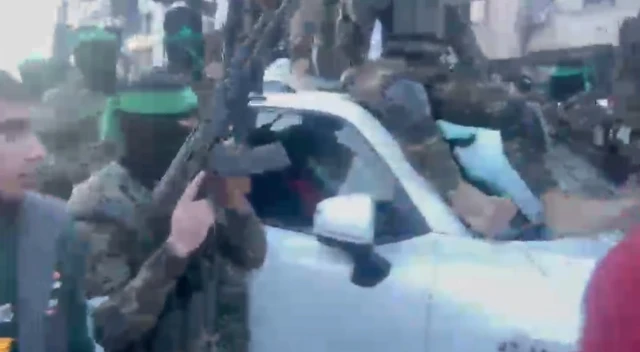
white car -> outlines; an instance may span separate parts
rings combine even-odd
[[[582,294],[596,262],[614,243],[596,240],[578,239],[543,242],[494,242],[473,238],[428,181],[414,171],[393,138],[371,114],[342,94],[310,91],[293,93],[269,93],[252,99],[251,106],[258,110],[258,123],[265,131],[282,132],[293,126],[306,126],[311,135],[305,135],[298,147],[323,148],[326,165],[346,165],[347,170],[328,170],[319,166],[315,172],[326,184],[324,196],[312,214],[286,204],[288,189],[269,182],[254,182],[251,197],[267,226],[268,254],[264,265],[250,280],[251,352],[426,352],[466,352],[525,351],[574,352],[581,327]],[[344,155],[331,155],[336,140],[353,162],[342,163]],[[348,177],[331,177],[332,171]],[[332,179],[346,179],[334,184]]]

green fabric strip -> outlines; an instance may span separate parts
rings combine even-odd
[[[179,32],[173,35],[167,36],[164,37],[165,44],[166,43],[184,41],[184,40],[203,39],[203,35],[198,33],[193,32],[191,28],[184,26]]]
[[[197,109],[198,107],[198,98],[191,88],[188,87],[181,90],[175,91],[146,92],[138,91],[133,91],[121,92],[115,97],[113,97],[108,100],[100,122],[100,136],[103,141],[112,141],[116,143],[121,143],[122,139],[117,112],[120,111],[133,114],[145,115],[152,119],[161,116],[164,118],[175,118],[176,120],[184,118],[184,114]]]
[[[198,98],[191,88],[186,88],[179,91],[151,92],[129,91],[118,94],[116,109],[124,112],[137,114],[154,115],[169,115],[185,113],[198,108]]]
[[[589,67],[565,67],[559,66],[554,69],[554,71],[551,76],[560,77],[576,75],[583,75],[592,71],[590,69]]]
[[[118,37],[114,34],[107,31],[101,28],[84,28],[78,30],[74,33],[75,39],[78,44],[90,42],[103,41],[117,41]]]
[[[47,64],[49,60],[46,57],[42,56],[33,56],[27,58],[21,62],[18,66],[19,69],[24,69],[30,67],[36,66],[40,67]]]
[[[116,98],[111,97],[107,100],[106,105],[100,120],[100,136],[101,140],[106,141],[112,141],[118,144],[122,142],[122,137],[120,133],[120,127],[118,121],[115,117],[116,103]]]

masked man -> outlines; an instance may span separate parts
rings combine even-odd
[[[153,71],[118,92],[110,126],[120,131],[124,149],[123,156],[74,189],[69,205],[76,216],[81,234],[93,244],[86,285],[89,297],[106,296],[107,300],[95,311],[96,339],[108,351],[167,351],[190,350],[203,341],[213,341],[213,332],[219,335],[218,344],[230,347],[230,351],[245,351],[247,342],[245,294],[245,290],[230,290],[239,312],[232,313],[232,331],[220,330],[214,332],[194,323],[188,316],[204,308],[193,307],[204,286],[212,285],[197,272],[208,272],[216,261],[223,268],[217,280],[221,287],[229,287],[225,283],[232,282],[242,288],[242,272],[261,266],[265,256],[266,244],[262,226],[244,197],[249,188],[247,179],[230,179],[208,178],[205,186],[214,188],[216,209],[214,216],[206,200],[193,201],[202,180],[201,176],[185,193],[185,197],[178,205],[170,222],[159,220],[152,229],[144,220],[143,210],[150,205],[152,188],[162,177],[196,121],[197,100],[192,90],[176,76],[162,71]],[[225,305],[225,290],[220,290],[216,298],[204,297],[210,304]],[[208,245],[194,253],[207,236],[209,231]],[[161,242],[160,248],[154,251],[154,243]],[[193,269],[193,263],[203,264]],[[158,240],[168,235],[167,241]],[[205,266],[203,256],[207,258]]]
[[[101,27],[84,27],[78,29],[74,34],[76,42],[74,58],[77,70],[71,70],[64,82],[57,87],[46,92],[43,98],[43,108],[37,110],[34,119],[34,126],[50,154],[41,175],[41,190],[68,199],[72,185],[87,179],[92,171],[96,171],[116,157],[117,151],[116,146],[99,143],[99,118],[105,109],[108,96],[113,94],[116,84],[116,65],[120,46],[117,34]],[[69,191],[60,191],[64,187]]]
[[[79,241],[72,229],[72,222],[66,212],[63,202],[31,192],[35,187],[36,168],[43,160],[46,152],[29,126],[29,109],[34,102],[27,87],[23,86],[4,71],[0,71],[0,180],[0,315],[0,351],[65,352],[93,352],[94,345],[89,337],[86,322],[86,308],[82,286],[84,276],[86,247]]]

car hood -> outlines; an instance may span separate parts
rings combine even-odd
[[[542,341],[548,345],[561,346],[571,349],[578,339],[582,323],[582,298],[590,276],[597,262],[611,247],[612,243],[578,239],[565,241],[493,243],[469,238],[447,238],[443,237],[437,239],[437,277],[434,281],[434,318],[437,322],[434,337],[449,329],[457,329],[443,322],[447,320],[456,322],[458,329],[467,330],[467,336],[478,336],[466,340],[475,342],[477,351],[490,351],[489,347],[514,339],[523,339]],[[455,350],[462,350],[473,346],[457,345]],[[440,348],[444,352],[450,349]]]

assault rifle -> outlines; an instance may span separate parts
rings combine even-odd
[[[225,56],[231,58],[221,81],[217,83],[214,90],[212,114],[203,118],[196,129],[191,133],[181,148],[163,177],[153,191],[153,198],[150,209],[153,216],[170,214],[187,185],[197,172],[204,169],[225,176],[239,176],[255,174],[287,167],[290,163],[284,148],[279,142],[251,149],[225,146],[221,143],[233,133],[237,145],[242,144],[242,140],[255,125],[255,115],[248,106],[252,86],[251,77],[255,75],[255,53],[261,54],[273,32],[283,20],[288,8],[292,4],[293,0],[284,0],[278,9],[272,14],[266,13],[262,15],[247,38],[232,53],[226,51]],[[235,6],[230,6],[228,16],[231,21],[227,23],[227,30],[237,32],[237,19],[243,17],[234,11]],[[225,45],[225,49],[233,50],[233,45]],[[233,36],[227,36],[227,40],[234,40]]]
[[[259,19],[248,38],[238,47],[234,48],[242,15],[242,6],[232,6],[241,1],[230,1],[226,26],[227,33],[225,47],[225,77],[215,85],[212,114],[203,118],[196,129],[189,136],[154,191],[150,212],[145,220],[149,221],[170,214],[187,185],[196,173],[203,169],[225,176],[248,175],[283,168],[289,165],[289,159],[283,146],[278,143],[252,149],[229,149],[221,143],[233,132],[236,144],[242,143],[244,138],[255,125],[255,115],[249,107],[249,97],[255,76],[255,55],[263,52],[273,31],[282,20],[292,0],[285,0],[273,15],[265,14]],[[219,271],[219,261],[214,258],[200,257],[191,262],[186,274],[177,284],[176,292],[168,298],[167,305],[176,307],[164,321],[168,332],[166,338],[172,340],[186,336],[189,344],[198,352],[207,352],[215,350],[217,315],[217,275]]]

